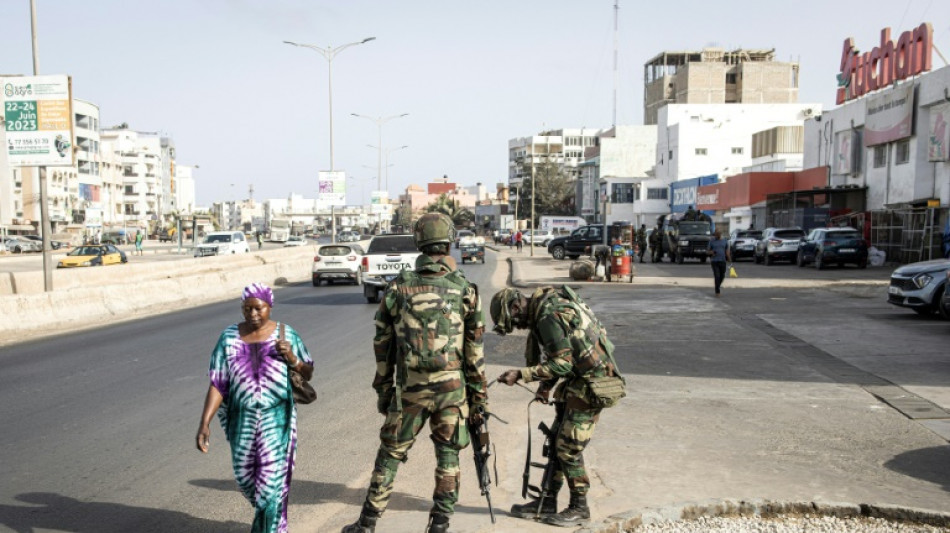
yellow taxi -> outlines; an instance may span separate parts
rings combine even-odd
[[[115,264],[126,263],[127,259],[126,254],[111,244],[104,244],[102,245],[82,245],[69,252],[65,257],[58,262],[57,268],[87,267],[92,266],[101,266]]]

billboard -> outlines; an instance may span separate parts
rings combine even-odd
[[[950,127],[948,127],[948,121],[950,121],[950,104],[940,104],[931,108],[929,117],[928,154],[928,161],[932,162],[941,161],[947,161],[950,157]]]
[[[10,166],[73,166],[73,143],[71,99],[71,79],[65,75],[0,77],[0,100],[3,106],[7,145],[8,162]]]
[[[676,181],[670,185],[670,192],[671,212],[676,213],[681,213],[686,211],[691,206],[695,207],[698,202],[698,187],[718,183],[718,174],[704,176],[683,180]],[[712,215],[712,210],[706,213]]]
[[[914,86],[911,82],[903,86],[866,98],[866,114],[864,140],[864,146],[869,147],[911,137],[914,105]]]
[[[322,207],[341,206],[346,206],[346,177],[344,171],[318,171],[318,190],[317,199],[318,205]]]
[[[388,201],[388,191],[377,191],[371,191],[371,213],[387,215],[390,213],[390,205]]]

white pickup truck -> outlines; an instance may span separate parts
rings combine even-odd
[[[361,277],[364,295],[368,303],[378,303],[380,294],[386,287],[402,270],[415,268],[416,258],[421,254],[416,247],[413,235],[409,234],[397,234],[395,235],[377,235],[372,238],[365,253],[362,258],[362,272]]]

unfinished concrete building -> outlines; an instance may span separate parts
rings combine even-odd
[[[798,84],[799,63],[774,62],[774,50],[744,49],[729,51],[717,48],[705,48],[699,51],[667,51],[659,54],[644,65],[644,125],[657,124],[657,109],[669,103],[699,103],[703,104],[742,103],[796,103],[798,99]]]

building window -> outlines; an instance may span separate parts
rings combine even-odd
[[[744,151],[743,147],[732,147],[731,152],[734,155],[742,155]]]
[[[611,202],[615,204],[628,204],[634,202],[634,184],[628,183],[616,183],[612,185],[612,189]]]
[[[899,165],[908,163],[910,158],[910,140],[905,140],[897,143],[896,148],[896,159],[895,163]]]
[[[887,145],[878,145],[873,148],[873,168],[880,168],[885,166],[887,162]]]
[[[695,151],[695,155],[700,155],[704,156],[707,155],[707,149],[705,148],[696,148]]]
[[[674,151],[670,150],[668,152],[668,161],[672,161],[673,157],[673,152]]]
[[[647,200],[668,200],[668,188],[647,188]]]
[[[736,74],[734,73],[727,73],[726,76],[726,83],[729,84],[736,84],[737,80]]]

